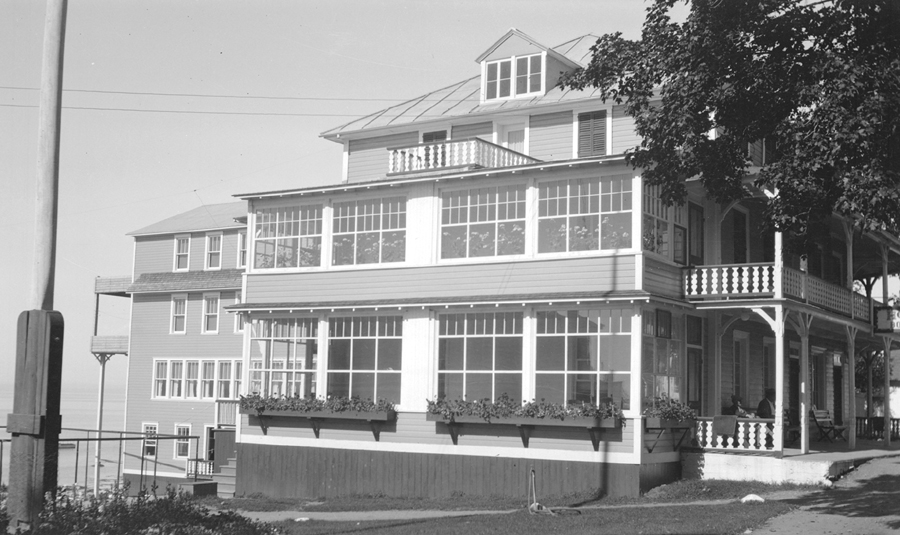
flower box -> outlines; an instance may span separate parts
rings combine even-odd
[[[276,410],[259,413],[256,410],[240,408],[240,413],[258,417],[286,417],[303,418],[364,420],[365,421],[381,422],[392,421],[396,419],[396,411],[382,411],[362,412],[352,411],[334,412],[325,410],[323,411],[308,411]]]
[[[454,416],[449,419],[440,414],[426,413],[426,421],[460,424],[464,423],[514,425],[570,427],[585,428],[617,428],[621,426],[621,421],[617,418],[568,418],[563,420],[554,418],[512,417],[498,417],[487,420],[479,416],[471,415],[462,415]]]
[[[645,417],[645,427],[655,429],[681,429],[692,428],[695,424],[694,420],[682,420],[682,421],[667,419],[656,417]]]

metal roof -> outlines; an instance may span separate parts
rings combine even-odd
[[[127,233],[130,236],[142,236],[164,234],[171,234],[184,232],[218,230],[223,229],[246,227],[247,203],[243,202],[231,202],[219,204],[204,205],[183,213],[173,216],[140,229]],[[244,222],[238,222],[242,217]]]
[[[443,121],[452,118],[456,119],[469,116],[475,118],[485,114],[528,107],[551,105],[566,102],[595,98],[599,95],[599,90],[591,89],[576,91],[554,87],[549,89],[545,94],[531,98],[512,99],[482,104],[480,100],[481,79],[480,75],[473,77],[349,122],[324,132],[320,136],[333,140],[342,135],[357,132],[382,129],[411,124]],[[579,65],[585,65],[591,57],[590,47],[597,42],[598,36],[587,34],[564,43],[549,50]],[[534,43],[538,48],[545,48],[538,44]]]

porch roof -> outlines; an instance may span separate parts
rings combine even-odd
[[[243,269],[224,269],[213,271],[200,271],[149,273],[141,274],[135,282],[128,287],[127,292],[131,294],[180,291],[192,291],[237,289],[241,288]]]
[[[560,293],[475,296],[457,296],[445,298],[423,297],[396,299],[350,301],[243,303],[223,307],[227,310],[244,312],[261,311],[292,311],[334,309],[377,309],[400,308],[414,306],[475,306],[509,304],[533,304],[622,302],[627,301],[665,301],[685,307],[685,302],[674,300],[663,300],[644,291],[626,290],[628,291]]]

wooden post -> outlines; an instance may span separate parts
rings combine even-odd
[[[61,120],[63,57],[67,0],[47,0],[45,20],[40,104],[35,216],[33,276],[30,301],[30,306],[35,309],[52,310],[55,268],[58,202],[57,197],[58,187]]]
[[[7,432],[12,433],[10,465],[8,508],[11,529],[33,525],[41,508],[45,492],[55,496],[57,485],[58,443],[60,428],[60,395],[64,323],[61,313],[54,311],[31,310],[23,312],[19,315],[17,334],[15,389],[12,414],[7,416]]]

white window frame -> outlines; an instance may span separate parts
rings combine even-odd
[[[479,188],[449,188],[438,192],[438,214],[437,221],[438,227],[437,254],[440,262],[483,261],[492,259],[497,260],[505,260],[524,257],[529,253],[528,240],[528,228],[530,219],[528,197],[529,184],[513,183],[502,183]],[[494,235],[493,245],[494,253],[489,255],[477,256],[470,255],[470,240],[473,226],[486,226],[493,225]],[[522,252],[504,255],[499,253],[500,225],[518,223],[522,224]],[[465,228],[465,256],[443,258],[445,240],[444,231],[452,228]],[[490,188],[494,201],[488,204],[474,202],[473,193]],[[484,218],[478,221],[472,221],[471,212],[473,208],[486,208],[494,213],[494,218]],[[523,188],[521,199],[501,201],[499,196],[501,190],[512,191],[519,187]],[[466,195],[465,205],[445,206],[445,195],[464,194]],[[500,218],[500,206],[506,206],[517,215],[513,218],[508,217]],[[444,222],[444,213],[450,214],[448,223]],[[517,205],[524,205],[519,215]],[[458,216],[461,209],[464,213],[464,218]]]
[[[633,189],[634,181],[629,173],[618,173],[567,179],[551,179],[536,181],[534,203],[535,210],[534,219],[534,248],[535,256],[543,258],[606,254],[616,254],[623,251],[632,251],[636,246],[636,238],[632,233],[637,205]],[[571,249],[570,233],[574,226],[572,222],[583,216],[597,216],[599,224],[597,230],[597,243],[595,248]],[[628,213],[628,224],[622,227],[623,231],[629,234],[630,247],[603,248],[605,226],[603,221],[610,216],[615,216]],[[564,219],[566,228],[565,249],[541,251],[541,221],[551,221],[555,219]],[[590,198],[597,196],[597,211],[590,210],[574,214],[570,208],[574,199],[587,199],[590,206]],[[542,197],[542,189],[553,183],[565,183],[566,190],[563,195]],[[592,187],[588,194],[581,193],[573,187],[584,181],[590,181],[597,180],[595,192]],[[542,205],[547,202],[547,213],[542,215]],[[614,192],[612,188],[618,180],[620,189]],[[610,191],[604,191],[606,181],[610,183]],[[609,209],[604,211],[604,205],[609,202]],[[613,206],[619,206],[613,211]]]
[[[143,458],[156,458],[158,454],[158,447],[159,449],[158,439],[154,438],[147,438],[145,437],[141,445],[141,453]],[[141,427],[143,434],[147,436],[158,436],[159,432],[158,422],[142,422]],[[151,454],[147,453],[151,447],[154,452]]]
[[[213,401],[217,399],[238,399],[241,382],[242,359],[238,358],[212,359],[189,359],[183,358],[169,359],[153,359],[153,366],[151,399],[158,400],[178,400]],[[188,365],[193,362],[199,362],[197,383],[198,387],[197,396],[188,396],[189,387],[188,382],[194,380],[188,378]],[[204,376],[204,364],[212,363],[214,373],[212,377]],[[220,377],[223,363],[228,365],[229,375],[225,378]],[[228,396],[219,396],[224,381],[228,383]],[[204,386],[208,387],[212,382],[212,395],[205,395]],[[174,378],[171,372],[173,367],[179,369],[179,376]],[[179,395],[171,395],[174,390],[179,390]],[[159,371],[164,371],[166,375],[160,375]],[[164,388],[160,395],[160,386]],[[172,383],[178,382],[177,386]]]
[[[330,234],[328,225],[331,221],[326,213],[327,204],[321,203],[291,203],[256,207],[252,217],[253,225],[253,237],[251,247],[253,259],[251,271],[264,272],[285,272],[302,270],[319,269],[327,265],[326,260],[330,240],[326,239],[326,234]],[[296,259],[297,265],[287,265],[279,261],[278,251],[280,246],[290,248],[292,240],[297,240],[297,249],[291,258]],[[312,249],[317,249],[314,263],[300,263],[300,257],[305,245],[313,245]],[[272,259],[272,265],[263,266],[258,264],[258,258],[270,255]],[[272,246],[270,252],[260,250],[266,242]]]
[[[405,194],[395,196],[345,200],[335,200],[331,202],[331,215],[328,222],[331,231],[328,240],[323,240],[323,246],[328,242],[330,254],[329,264],[331,268],[350,268],[355,266],[368,267],[379,265],[404,265],[407,260],[408,228],[408,200]],[[361,242],[361,235],[378,234],[378,259],[374,262],[360,263],[356,253]],[[402,259],[394,261],[384,261],[384,238],[388,233],[403,234]],[[352,237],[353,243],[352,262],[336,264],[335,243],[343,237]],[[360,208],[371,203],[376,203],[377,214],[362,214]],[[377,228],[362,229],[362,225],[372,225],[372,217],[377,220]],[[339,209],[342,213],[346,209],[350,209],[343,215],[338,215]],[[341,225],[340,231],[336,226]],[[384,225],[387,218],[388,224]]]
[[[238,244],[237,253],[237,259],[236,268],[247,268],[248,243],[247,236],[247,230],[242,230],[237,235]]]
[[[173,459],[188,459],[190,456],[190,438],[177,438],[173,440]],[[180,437],[189,437],[191,434],[191,424],[174,424],[174,435]],[[185,450],[183,455],[179,453],[179,446],[183,446]],[[181,432],[186,430],[186,433]]]
[[[212,232],[206,234],[205,243],[206,248],[205,253],[204,270],[221,270],[223,263],[223,232]],[[217,244],[217,249],[213,249],[213,244]],[[213,259],[216,259],[215,265],[213,265]]]
[[[203,311],[201,323],[201,334],[218,334],[219,330],[220,320],[221,297],[219,292],[208,292],[203,294]],[[214,313],[208,310],[210,299],[215,299],[215,303],[216,309]],[[213,316],[215,319],[215,329],[208,329],[208,322]]]
[[[404,318],[402,314],[368,315],[336,316],[328,318],[327,342],[326,391],[330,393],[336,389],[332,385],[332,379],[339,375],[346,375],[348,379],[348,392],[338,394],[342,395],[355,396],[360,394],[354,390],[354,376],[373,375],[373,388],[375,393],[372,399],[384,399],[398,405],[402,403],[402,399],[392,399],[386,396],[380,382],[392,376],[400,380],[398,396],[402,397],[403,340]],[[375,340],[377,347],[374,369],[357,367],[352,354],[357,344]],[[381,342],[391,340],[400,340],[399,369],[385,368],[383,359],[386,354]],[[335,368],[333,349],[335,340],[350,340],[349,366],[345,368]],[[366,320],[374,320],[373,330],[361,335],[357,330],[363,326],[373,326]],[[366,395],[361,397],[371,397]]]
[[[189,303],[188,294],[172,294],[171,299],[171,310],[169,324],[170,334],[186,334],[187,330],[188,304]],[[175,325],[177,316],[183,317],[183,325],[181,330],[176,330]],[[183,312],[177,314],[176,303],[180,301],[183,302],[184,307]]]
[[[481,99],[483,103],[495,101],[500,101],[540,95],[544,93],[545,79],[547,72],[546,52],[541,52],[508,57],[482,62],[482,76]],[[518,59],[526,59],[527,77],[532,76],[530,58],[540,56],[541,71],[538,80],[538,88],[527,87],[525,92],[520,93],[517,91],[518,65]],[[500,96],[500,79],[501,63],[510,63],[509,96]],[[488,86],[490,82],[488,78],[491,65],[497,65],[497,77],[495,81],[494,96],[489,95]],[[530,86],[530,82],[526,78],[526,85]]]
[[[178,272],[185,271],[189,271],[190,267],[190,258],[191,234],[176,234],[174,238],[174,248],[173,271]],[[179,245],[183,240],[187,245],[187,251],[179,251]],[[185,261],[185,267],[179,267],[179,257],[184,257]]]
[[[629,391],[620,392],[622,398],[612,400],[622,409],[631,411],[632,406],[622,407],[624,401],[633,399],[631,391],[632,378],[636,373],[632,368],[632,360],[629,352],[624,358],[627,362],[625,369],[603,369],[601,365],[604,346],[612,347],[627,340],[627,346],[631,347],[634,334],[632,330],[632,310],[631,306],[607,307],[575,307],[567,308],[543,308],[536,310],[534,317],[534,358],[535,362],[534,377],[534,398],[543,397],[538,390],[538,380],[562,375],[564,388],[564,400],[576,399],[576,392],[568,392],[571,377],[573,387],[587,378],[591,381],[591,400],[584,400],[598,405],[608,397],[612,397],[611,392],[607,391],[608,396],[599,396],[600,387],[605,380],[608,386],[613,379],[620,379]],[[545,368],[541,361],[540,339],[563,339],[563,365],[561,369]],[[579,369],[577,361],[570,362],[568,353],[574,349],[571,343],[573,339],[589,340],[596,348],[596,353],[589,357],[597,360],[583,369]]]
[[[210,359],[200,360],[200,367],[199,371],[200,375],[199,382],[199,395],[201,399],[215,399],[216,395],[216,381],[217,365],[216,361]],[[206,372],[210,368],[212,372],[211,375],[207,376]],[[208,387],[209,392],[207,395],[207,388]]]
[[[497,390],[504,385],[498,382],[498,378],[518,376],[521,396],[525,400],[532,394],[526,390],[531,379],[526,377],[526,357],[528,341],[526,325],[529,320],[524,311],[508,309],[495,311],[491,310],[460,311],[451,313],[439,314],[436,319],[436,326],[438,343],[437,390],[440,395],[446,395],[451,398],[474,399],[469,390],[471,376],[491,375],[491,393],[490,398],[494,400],[504,393]],[[521,341],[521,366],[517,369],[497,368],[497,342],[502,339]],[[444,341],[458,340],[461,344],[462,354],[461,368],[440,369],[440,343]],[[491,353],[491,368],[476,368],[469,362],[470,356],[469,352],[473,341],[490,339]],[[442,376],[461,376],[463,392],[461,396],[441,390]],[[470,326],[474,328],[474,332],[470,332]]]
[[[255,320],[249,325],[251,351],[248,357],[249,377],[249,391],[267,396],[276,395],[294,395],[305,397],[321,394],[318,372],[321,363],[322,349],[320,334],[321,325],[318,317],[267,318]],[[312,355],[310,364],[306,362],[306,355],[299,355],[301,346],[306,348],[306,344],[315,344],[315,351]],[[276,346],[289,348],[288,354],[275,350]],[[241,379],[236,369],[232,372],[237,381]],[[255,356],[253,350],[259,352]]]

